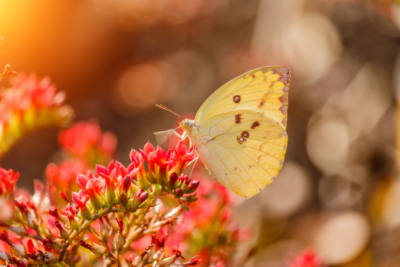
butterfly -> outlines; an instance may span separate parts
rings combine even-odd
[[[207,168],[220,184],[230,189],[239,196],[250,198],[259,192],[276,178],[283,164],[286,151],[288,138],[286,133],[288,102],[288,93],[290,78],[290,72],[287,67],[274,66],[258,68],[243,74],[226,83],[209,96],[196,113],[194,120],[185,119],[180,122],[180,126],[184,131],[184,135],[189,137],[196,150],[203,165]]]

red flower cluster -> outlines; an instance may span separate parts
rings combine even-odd
[[[166,151],[159,147],[155,148],[148,142],[142,151],[132,150],[130,154],[131,163],[127,166],[113,159],[108,166],[97,165],[95,173],[90,171],[85,174],[78,174],[76,181],[80,188],[80,192],[74,192],[72,195],[74,206],[68,206],[64,212],[70,218],[80,210],[85,218],[90,218],[92,211],[111,207],[116,204],[122,205],[127,210],[134,210],[142,203],[156,190],[160,190],[171,193],[176,197],[186,201],[190,201],[194,200],[193,192],[197,189],[199,182],[195,180],[191,180],[187,175],[181,173],[184,167],[196,157],[193,148],[187,149],[183,142],[179,142],[174,149]],[[156,188],[152,187],[157,184]]]
[[[180,244],[186,244],[186,250],[200,255],[201,259],[201,266],[206,266],[213,265],[224,266],[227,262],[231,253],[237,242],[246,237],[248,231],[240,230],[232,220],[231,216],[232,206],[236,197],[229,190],[222,186],[214,180],[202,179],[199,187],[196,192],[198,198],[196,202],[192,203],[190,209],[183,212],[183,216],[179,223],[174,226],[173,234],[170,236],[168,245],[171,247],[176,247]]]
[[[308,250],[304,251],[293,259],[290,266],[293,267],[320,267],[322,266],[322,262],[317,256],[313,250]]]
[[[76,123],[71,128],[60,133],[59,140],[63,150],[61,163],[48,165],[46,169],[46,185],[36,181],[34,194],[14,188],[20,174],[0,168],[0,193],[2,208],[0,215],[0,263],[9,266],[73,266],[90,262],[97,265],[184,266],[205,265],[223,266],[238,239],[239,232],[230,219],[231,197],[227,190],[215,182],[205,181],[203,186],[182,172],[198,157],[193,147],[188,148],[181,139],[172,149],[166,150],[147,143],[143,149],[130,151],[128,166],[111,159],[116,149],[116,138],[110,133],[102,133],[98,124],[94,121]],[[20,75],[11,80],[11,87],[0,91],[0,156],[25,133],[38,127],[56,124],[65,124],[72,113],[67,106],[63,106],[64,94],[56,92],[55,87],[48,78],[39,79],[35,76]],[[149,237],[146,248],[137,249],[132,244]],[[191,257],[199,252],[203,257]],[[200,198],[196,203],[198,190]]]
[[[160,261],[164,264],[161,266],[197,266],[201,261],[200,257],[196,256],[193,257],[188,260],[184,257],[182,255],[181,251],[177,249],[169,250],[170,249],[165,250],[166,246],[166,241],[168,238],[168,232],[161,230],[156,234],[151,235],[151,240],[146,248],[142,254],[129,256],[128,259],[128,263],[132,266],[159,266]],[[170,265],[174,263],[176,265]]]
[[[63,125],[67,123],[73,115],[72,111],[68,106],[64,106],[65,94],[62,92],[56,92],[55,86],[50,82],[49,78],[40,79],[33,75],[28,76],[21,74],[11,79],[11,87],[0,90],[0,155],[4,153],[23,133],[34,128],[49,125]]]
[[[13,193],[15,185],[19,178],[19,173],[12,170],[8,170],[1,168],[0,169],[0,196],[9,195],[7,194]]]
[[[2,104],[9,107],[11,106],[15,109],[21,111],[27,110],[33,106],[38,107],[52,107],[61,105],[65,99],[65,92],[57,92],[55,85],[53,85],[48,77],[40,79],[33,75],[28,76],[24,74],[19,74],[11,80],[11,86],[12,90],[7,90],[3,92],[2,99]]]
[[[100,128],[97,122],[93,121],[89,122],[80,122],[76,123],[70,128],[60,132],[59,141],[62,147],[71,155],[91,163],[108,162],[112,157],[115,151],[117,142],[115,136],[108,132],[102,133]]]
[[[146,249],[157,241],[156,245],[160,246],[166,251],[171,253],[175,251],[179,248],[183,255],[199,255],[196,259],[196,265],[201,266],[225,266],[229,259],[237,242],[247,237],[248,231],[240,230],[232,220],[231,215],[231,210],[235,199],[235,195],[215,181],[203,178],[199,186],[196,191],[197,200],[190,204],[190,208],[182,212],[182,216],[173,227],[165,227],[155,236],[151,238],[147,236],[139,240],[133,244],[134,250],[145,253]]]
[[[145,182],[146,180],[150,183],[156,182],[164,186],[173,190],[177,195],[181,195],[184,193],[190,193],[195,191],[198,185],[198,181],[191,181],[187,175],[181,174],[184,168],[197,157],[194,147],[187,149],[184,141],[179,141],[176,145],[174,149],[165,151],[160,147],[155,148],[152,144],[148,143],[144,146],[144,149],[139,152],[135,150],[131,150],[130,157],[132,162],[137,170],[137,177],[140,182]],[[148,164],[145,166],[144,161]]]
[[[57,208],[45,188],[49,188],[38,182],[35,183],[35,191],[33,195],[20,193],[11,203],[10,208],[14,210],[11,216],[0,224],[2,229],[0,240],[0,262],[22,266],[33,264],[47,264],[62,262],[73,264],[80,260],[72,254],[65,255],[66,251],[75,251],[81,246],[91,251],[100,258],[105,256],[104,252],[110,249],[118,254],[128,250],[132,253],[131,243],[145,236],[156,233],[162,228],[175,223],[182,211],[182,204],[195,200],[194,193],[199,183],[181,172],[196,156],[193,149],[187,149],[181,141],[172,149],[166,151],[148,144],[140,151],[133,150],[130,154],[131,162],[128,166],[114,160],[107,166],[98,165],[95,170],[77,175],[76,182],[80,190],[72,193],[72,200],[67,195],[63,198],[69,203],[62,208]],[[48,179],[61,186],[65,181],[59,179],[63,177],[68,181],[81,167],[74,162],[64,162],[62,166],[50,165],[47,170]],[[182,262],[183,266],[190,266],[197,263],[197,259],[184,260],[177,251],[170,254],[158,252],[164,249],[159,246],[147,251],[165,262]],[[12,190],[18,176],[15,172],[0,169],[0,180],[3,192]],[[159,201],[161,196],[170,196],[179,202],[174,206],[168,207]],[[157,258],[147,257],[136,257],[135,261],[152,262]],[[115,262],[121,260],[112,254],[110,259]],[[77,169],[67,172],[66,166],[72,166]],[[114,240],[111,248],[107,240]]]

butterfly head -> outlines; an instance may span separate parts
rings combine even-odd
[[[180,123],[180,126],[188,135],[192,135],[191,134],[193,130],[193,129],[197,129],[199,127],[195,124],[194,120],[187,119],[183,119]]]

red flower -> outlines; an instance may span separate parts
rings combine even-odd
[[[5,170],[7,169],[0,168],[0,195],[8,194],[13,192],[14,191],[14,187],[19,178],[19,173],[12,170]]]
[[[62,212],[65,216],[66,215],[69,220],[72,220],[74,217],[76,213],[75,209],[68,203],[67,205]]]
[[[89,197],[84,191],[80,190],[79,192],[74,192],[72,193],[72,197],[73,201],[78,208],[82,209],[86,209],[86,204],[89,199]]]
[[[314,251],[312,250],[308,250],[304,251],[299,255],[295,257],[291,263],[290,267],[316,267],[321,266],[322,262],[316,255]]]
[[[29,239],[26,244],[27,252],[27,253],[31,255],[36,254],[36,249],[34,244],[32,240],[33,239]]]
[[[11,80],[11,88],[0,88],[0,123],[1,127],[0,134],[0,154],[5,153],[23,134],[36,128],[51,125],[64,125],[71,119],[73,112],[69,107],[63,104],[65,97],[64,92],[57,92],[55,86],[50,82],[49,78],[40,79],[33,75],[28,76],[21,74]]]
[[[86,165],[82,161],[78,160],[67,160],[67,161],[57,164],[52,163],[47,166],[45,173],[47,178],[50,183],[54,185],[58,188],[64,191],[71,191],[71,188],[78,174],[83,172],[87,170]]]
[[[110,162],[110,164],[106,167],[101,165],[97,165],[96,168],[96,173],[105,180],[107,186],[114,188],[114,189],[118,187],[123,187],[123,182],[124,178],[128,175],[133,178],[136,174],[136,170],[130,170],[130,168],[126,168],[121,162],[114,160]]]
[[[177,143],[175,150],[184,162],[189,162],[193,160],[196,156],[194,148],[194,146],[193,146],[188,149],[187,148],[187,147],[184,140],[182,140]]]
[[[11,84],[12,90],[8,90],[4,91],[2,96],[3,98],[2,100],[4,104],[17,110],[27,110],[30,106],[41,107],[51,107],[59,105],[64,101],[65,97],[64,92],[58,92],[57,94],[56,88],[50,81],[48,77],[41,79],[37,78],[34,74],[28,76],[24,74],[19,74],[11,80]]]
[[[146,143],[143,150],[139,150],[142,157],[148,164],[149,172],[156,176],[163,175],[170,176],[173,172],[178,173],[182,172],[187,163],[195,159],[196,155],[194,147],[187,148],[184,141],[179,141],[174,148],[167,151],[164,150],[160,147],[155,148],[151,143]],[[132,150],[131,153],[131,157],[138,158],[136,151]]]
[[[99,126],[97,122],[93,121],[88,122],[79,122],[74,124],[71,128],[64,131],[60,132],[59,137],[59,141],[62,147],[70,154],[83,159],[90,160],[90,153],[96,152],[98,153],[107,160],[112,157],[115,151],[117,141],[114,135],[108,132],[102,133]]]

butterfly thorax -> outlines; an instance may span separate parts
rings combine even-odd
[[[197,131],[199,130],[199,126],[195,124],[195,120],[185,119],[180,122],[180,126],[186,133],[189,137],[192,137],[193,135],[193,131]]]

